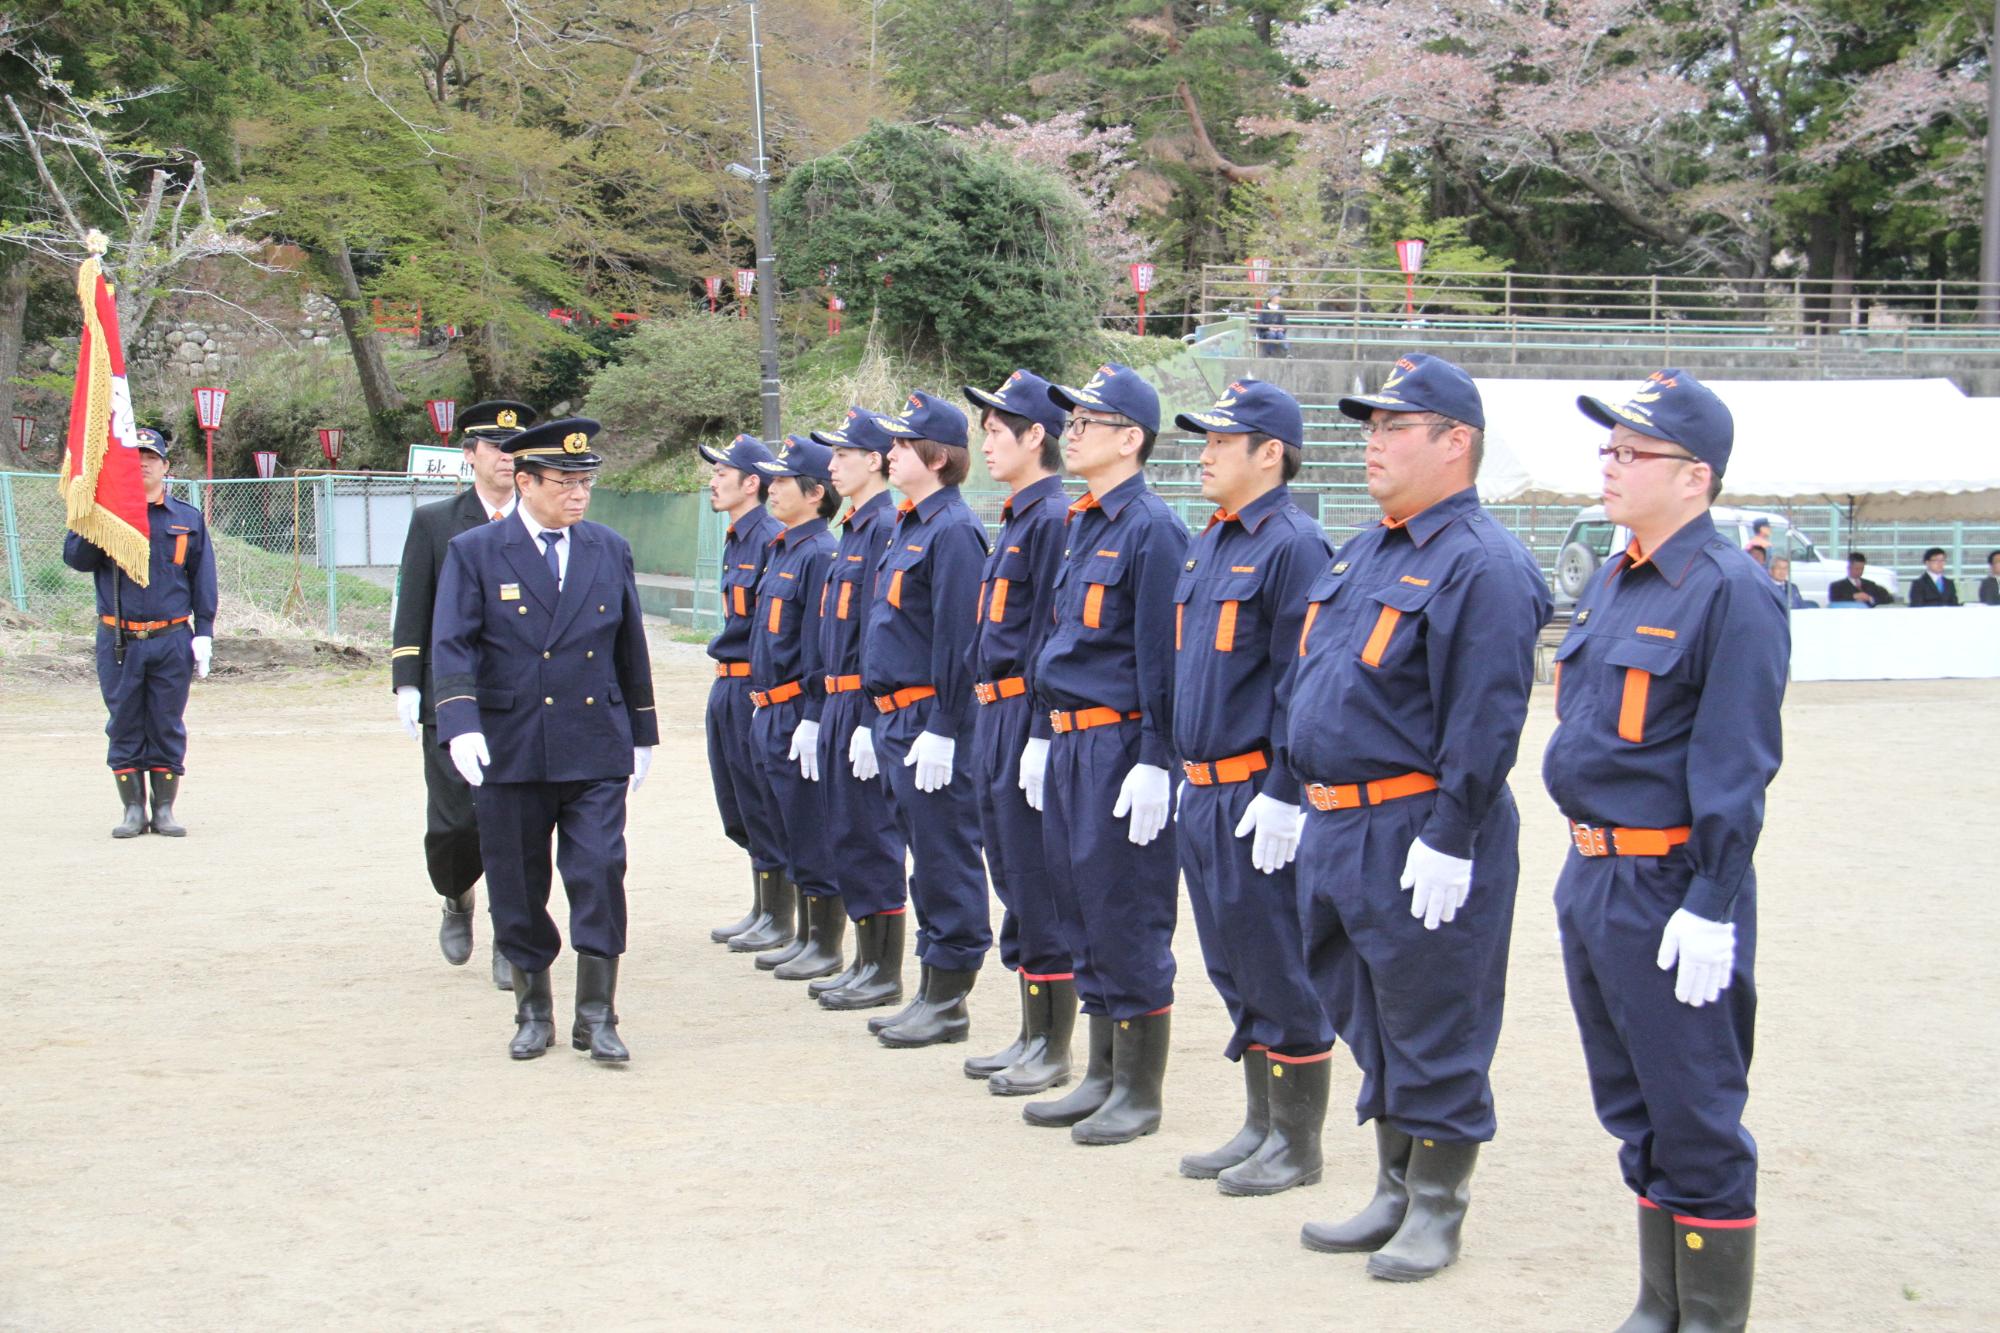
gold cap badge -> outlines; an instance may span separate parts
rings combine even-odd
[[[589,443],[589,436],[584,432],[571,432],[565,436],[562,445],[563,451],[568,454],[581,454],[587,451]]]
[[[512,409],[504,409],[497,413],[496,424],[501,427],[511,429],[516,428],[518,423],[518,414]]]

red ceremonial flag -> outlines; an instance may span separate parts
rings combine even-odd
[[[150,536],[145,493],[114,294],[103,278],[100,259],[105,241],[94,231],[87,241],[94,254],[80,266],[77,291],[82,310],[83,326],[64,460],[59,485],[66,501],[66,526],[106,552],[137,585],[148,585],[150,564]]]

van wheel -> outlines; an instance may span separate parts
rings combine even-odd
[[[1580,542],[1570,542],[1561,549],[1556,565],[1556,580],[1558,592],[1574,601],[1582,596],[1599,563],[1598,557],[1589,547]]]

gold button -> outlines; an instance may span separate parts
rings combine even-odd
[[[1129,1030],[1130,1026],[1129,1020],[1121,1020],[1119,1026],[1121,1030]]]
[[[1421,1141],[1425,1148],[1435,1148],[1435,1142],[1431,1139],[1425,1139]]]
[[[594,650],[587,650],[586,655],[586,659],[594,659]]]
[[[546,660],[550,660],[551,656],[551,652],[545,651],[541,656]]]
[[[606,608],[604,604],[600,604],[597,610],[601,613],[605,612]]]
[[[525,615],[528,613],[528,609],[525,605],[517,609],[519,615]]]
[[[1031,983],[1028,989],[1030,995],[1039,995],[1040,989],[1039,984]]]
[[[1272,1078],[1282,1078],[1284,1073],[1284,1065],[1273,1063],[1270,1068],[1270,1074]]]
[[[554,701],[552,697],[545,697],[544,702],[545,706],[552,706]]]
[[[1689,1250],[1698,1252],[1704,1248],[1704,1239],[1698,1232],[1690,1231],[1685,1235],[1685,1243]]]
[[[594,705],[594,697],[586,697],[586,706]]]

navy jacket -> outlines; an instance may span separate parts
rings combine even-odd
[[[797,682],[803,691],[797,698],[805,718],[818,721],[825,693],[819,652],[818,611],[836,544],[824,519],[816,517],[773,536],[757,594],[756,621],[750,636],[751,688],[762,692]]]
[[[974,638],[970,649],[974,681],[988,683],[1018,677],[1024,680],[1028,699],[1034,700],[1035,658],[1051,623],[1056,577],[1062,560],[1068,501],[1059,477],[1049,476],[1030,484],[1003,504],[1000,539],[987,558],[982,575]],[[1029,722],[1029,736],[1048,739],[1051,732],[1046,710],[1036,708]]]
[[[205,522],[199,508],[167,495],[161,504],[148,504],[150,545],[149,584],[144,589],[128,577],[106,553],[74,532],[66,533],[62,559],[72,569],[93,574],[99,617],[114,614],[114,591],[123,620],[141,623],[191,618],[194,636],[212,636],[218,601],[216,573]]]
[[[746,662],[749,658],[749,645],[759,587],[773,539],[782,531],[782,525],[760,505],[729,525],[723,547],[720,585],[723,602],[723,626],[707,645],[707,655],[720,662]]]
[[[974,704],[968,654],[975,626],[980,571],[988,550],[984,529],[954,486],[946,486],[919,502],[899,504],[892,536],[879,569],[864,640],[862,670],[864,690],[878,698],[906,688],[929,685],[937,691],[935,697],[917,703],[925,732],[956,738]]]
[[[818,660],[825,675],[856,676],[862,673],[862,641],[881,559],[895,535],[895,506],[887,491],[882,491],[857,508],[851,506],[840,519],[842,530],[821,594],[819,610]]]

